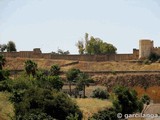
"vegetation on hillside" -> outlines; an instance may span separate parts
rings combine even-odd
[[[20,119],[33,120],[31,119],[37,120],[46,119],[50,120],[54,119],[63,120],[72,115],[73,117],[74,115],[78,116],[78,120],[82,120],[82,114],[79,108],[73,100],[64,93],[61,92],[61,91],[63,84],[63,83],[61,79],[59,75],[58,77],[57,71],[60,69],[53,69],[55,68],[59,68],[59,66],[57,67],[52,66],[50,70],[51,71],[38,71],[37,68],[37,64],[30,60],[25,62],[25,66],[26,74],[17,78],[13,80],[8,78],[1,80],[0,85],[0,91],[7,91],[11,93],[10,101],[13,103],[15,111],[15,115],[13,119],[22,120]],[[28,74],[30,73],[31,75]]]
[[[124,114],[131,114],[135,112],[141,112],[143,108],[143,104],[141,100],[138,99],[136,91],[133,90],[126,87],[120,86],[116,87],[115,87],[113,91],[114,95],[116,96],[112,103],[113,103],[113,107],[102,110],[101,110],[97,113],[95,113],[91,118],[90,116],[90,120],[118,120],[120,118],[125,118]],[[121,116],[120,115],[118,119],[117,115],[118,113],[122,115]]]
[[[14,113],[10,116],[12,119],[23,120],[23,119],[30,120],[39,120],[44,119],[51,120],[55,119],[62,120],[66,119],[67,120],[82,120],[83,116],[86,109],[82,108],[82,103],[75,102],[81,100],[76,98],[79,97],[83,100],[87,100],[86,97],[94,97],[89,99],[94,101],[96,97],[97,98],[104,102],[104,106],[98,107],[96,111],[89,114],[89,119],[93,120],[95,119],[104,120],[108,119],[113,120],[119,119],[117,117],[117,113],[122,113],[122,117],[124,117],[124,114],[131,114],[135,112],[141,112],[144,104],[150,104],[150,98],[148,95],[144,95],[141,97],[139,97],[136,91],[128,87],[138,86],[139,85],[143,86],[146,92],[149,86],[148,76],[136,77],[132,80],[132,77],[129,76],[125,77],[129,80],[123,80],[123,77],[115,74],[110,75],[102,81],[106,86],[105,90],[99,88],[94,90],[91,96],[86,96],[86,86],[91,85],[89,84],[94,82],[89,75],[76,68],[69,69],[64,75],[62,79],[61,72],[61,67],[57,64],[52,64],[49,69],[39,69],[38,65],[35,61],[31,60],[24,61],[24,72],[17,77],[13,78],[9,76],[8,72],[2,67],[0,74],[0,91],[5,94],[6,91],[9,95],[8,100],[14,108]],[[64,83],[69,85],[68,90],[71,86],[74,82],[74,91],[73,89],[68,93],[62,90]],[[156,84],[159,85],[159,77],[157,76]],[[97,81],[102,80],[103,76],[100,78],[96,78]],[[112,105],[108,107],[107,102],[112,103]],[[87,103],[86,107],[91,104]],[[1,62],[4,60],[0,58]],[[121,85],[123,86],[117,86],[117,84]],[[67,79],[64,81],[62,80]],[[113,88],[115,89],[108,89]],[[90,106],[93,107],[94,105]]]

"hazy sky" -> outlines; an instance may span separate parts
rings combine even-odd
[[[59,48],[63,50],[69,50],[73,54],[78,53],[75,45],[77,41],[83,39],[86,32],[95,37],[99,37],[106,42],[111,43],[117,47],[119,53],[131,53],[133,48],[138,48],[139,39],[145,38],[154,40],[155,46],[160,46],[160,0],[0,0],[0,44],[7,43],[10,39],[16,43],[17,49],[19,51],[31,50],[36,47],[41,48],[42,52],[50,52],[55,51]]]

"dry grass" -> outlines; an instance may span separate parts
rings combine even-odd
[[[93,115],[93,113],[97,113],[98,111],[108,107],[111,107],[112,105],[112,103],[111,102],[107,100],[102,100],[93,98],[89,98],[81,99],[83,98],[78,98],[76,99],[75,99],[78,105],[82,111],[83,113],[83,117],[84,115],[83,119],[86,120],[88,120],[88,116],[89,117]]]
[[[139,87],[134,87],[134,88],[137,92],[139,97],[140,97],[144,94],[150,95],[148,96],[154,101],[152,102],[159,103],[160,103],[160,93],[159,89],[160,91],[160,86],[153,86],[151,87],[150,87],[145,90],[143,88]]]
[[[10,101],[9,103],[9,99],[8,101],[10,94],[6,92],[0,92],[0,120],[11,120],[11,118],[9,118],[14,116],[14,108],[13,103],[12,105]]]
[[[107,71],[105,70],[110,71],[138,71],[142,70],[140,71],[147,70],[159,70],[160,68],[160,63],[153,63],[149,65],[136,63],[124,62],[116,62],[112,61],[100,62],[94,62],[80,61],[79,64],[74,65],[70,66],[68,66],[64,68],[62,68],[66,71],[71,68],[79,68],[80,70],[91,71]]]
[[[136,63],[124,62],[116,62],[112,61],[100,62],[95,62],[79,61],[79,63],[78,64],[62,67],[62,70],[65,71],[66,71],[71,68],[78,68],[83,71],[83,70],[87,71],[101,71],[105,70],[114,71],[126,71],[133,70],[137,71],[142,70],[160,70],[160,63],[153,63],[149,65]],[[57,64],[62,65],[74,62],[75,61],[69,60],[60,60],[48,59],[36,58],[32,58],[30,59],[37,63],[39,68],[45,69],[49,69],[53,64]],[[31,58],[11,58],[7,58],[7,63],[5,67],[5,68],[10,69],[24,69],[24,62]]]
[[[24,69],[24,64],[26,60],[32,60],[38,64],[38,68],[44,69],[48,69],[54,64],[62,65],[67,64],[75,61],[64,60],[60,60],[48,59],[34,58],[7,58],[7,62],[5,68],[6,69],[10,69],[19,70]]]

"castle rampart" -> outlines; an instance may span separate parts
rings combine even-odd
[[[153,42],[152,40],[147,39],[143,39],[139,41],[139,49],[133,49],[133,53],[131,54],[114,54],[96,55],[57,55],[50,53],[42,53],[40,49],[41,48],[36,48],[32,50],[34,51],[28,51],[10,52],[1,52],[0,54],[2,54],[6,57],[13,57],[30,58],[36,58],[53,59],[59,59],[68,60],[85,61],[119,61],[132,60],[145,59],[149,57],[151,53],[157,53],[155,54],[160,55],[160,48],[158,47],[154,47]]]
[[[51,53],[44,53],[38,52],[34,50],[32,51],[28,51],[12,52],[1,52],[0,54],[2,54],[6,57],[10,57],[17,58],[15,57],[28,58],[36,58],[53,59],[57,59],[55,60],[60,59],[69,60],[86,61],[118,61],[131,60],[139,58],[136,56],[138,55],[130,54],[114,54],[98,55],[55,55]],[[135,53],[137,53],[136,51]]]
[[[143,39],[139,41],[139,57],[140,59],[144,59],[149,57],[153,49],[153,41],[148,39]]]

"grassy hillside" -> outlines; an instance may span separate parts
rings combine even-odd
[[[34,61],[38,64],[38,68],[43,69],[50,69],[50,68],[53,64],[57,64],[64,67],[61,67],[61,70],[66,71],[71,68],[77,68],[81,70],[82,71],[149,71],[160,70],[160,63],[156,63],[148,64],[141,63],[121,62],[110,61],[102,62],[95,62],[79,61],[77,64],[64,66],[64,65],[69,64],[75,62],[75,61],[64,60],[44,59],[39,59],[33,58],[35,59],[30,59]],[[149,87],[148,89],[153,92],[151,92],[149,93],[152,99],[157,100],[155,101],[160,101],[160,96],[158,100],[154,96],[155,93],[158,93],[158,97],[159,95],[158,89],[154,90],[150,88],[158,87],[159,90],[160,80],[160,74],[158,73],[152,74],[148,73],[150,74],[114,74],[106,75],[108,74],[100,75],[95,75],[91,77],[98,82],[100,84],[106,84],[106,82],[108,86],[112,87],[118,84],[119,85],[123,85],[133,87],[139,87],[143,89],[144,90],[139,90],[138,88],[138,93],[141,94],[145,93],[144,88],[145,86]],[[26,58],[7,58],[7,62],[5,68],[8,69],[13,69],[20,70],[24,69],[24,62],[28,59]]]
[[[134,71],[153,70],[160,70],[160,63],[153,63],[149,65],[141,63],[122,62],[107,61],[105,62],[95,62],[79,61],[79,63],[77,64],[62,67],[62,70],[66,71],[71,68],[78,68],[83,71],[108,71],[106,70],[111,71],[130,71],[136,70]],[[33,58],[35,59],[30,59],[37,63],[39,68],[45,69],[49,69],[51,65],[56,64],[63,65],[74,62],[76,61],[65,60],[61,60],[47,59],[39,59]],[[28,58],[7,58],[7,63],[5,67],[7,69],[24,69],[24,63]]]

